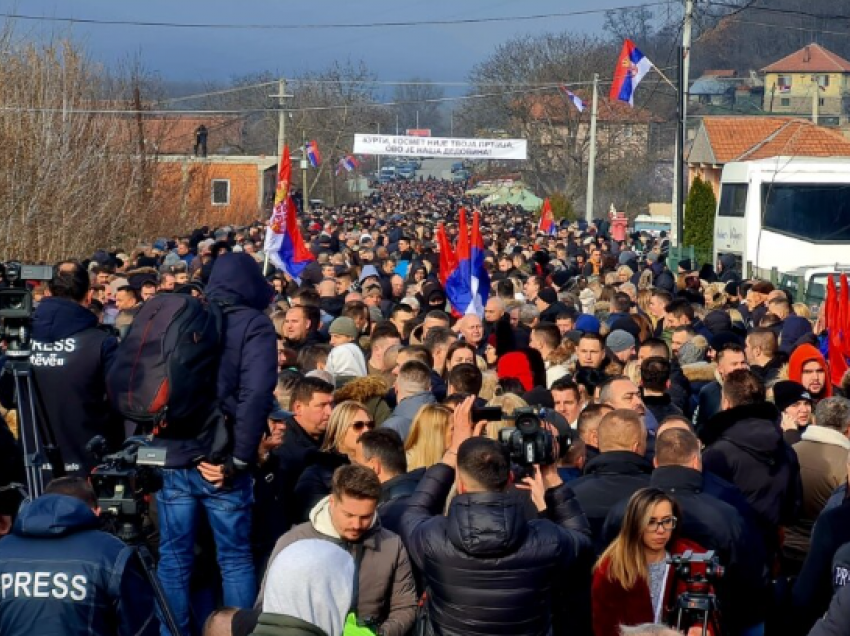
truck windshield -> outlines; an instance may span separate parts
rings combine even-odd
[[[813,242],[839,242],[850,241],[850,184],[774,184],[762,184],[763,218],[762,224],[764,228],[804,239]]]
[[[748,184],[738,184],[724,183],[722,186],[718,215],[722,217],[737,217],[741,218],[745,217],[748,186]]]

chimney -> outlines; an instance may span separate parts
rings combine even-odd
[[[807,63],[811,61],[810,49],[809,45],[805,46],[804,50],[803,63]]]

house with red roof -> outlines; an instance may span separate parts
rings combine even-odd
[[[818,123],[835,126],[846,124],[850,118],[850,62],[816,43],[812,43],[760,70],[765,77],[764,108],[765,112],[801,117],[812,117],[817,99]]]
[[[690,183],[698,176],[712,185],[715,195],[719,195],[721,174],[724,165],[731,162],[756,160],[779,156],[824,157],[850,157],[850,141],[836,130],[816,125],[808,120],[791,117],[708,116],[703,118],[694,138],[687,156]]]

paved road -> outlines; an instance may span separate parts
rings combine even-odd
[[[441,178],[451,178],[451,164],[461,161],[457,159],[437,158],[423,158],[421,168],[417,173],[417,179],[420,175],[426,178],[430,177]]]

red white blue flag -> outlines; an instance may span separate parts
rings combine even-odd
[[[321,163],[321,155],[316,141],[312,140],[306,144],[305,149],[308,160],[313,168],[317,168]]]
[[[622,101],[634,106],[634,94],[640,82],[653,66],[651,62],[636,46],[631,40],[626,39],[614,71],[614,76],[609,96],[612,101]]]

